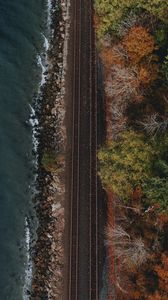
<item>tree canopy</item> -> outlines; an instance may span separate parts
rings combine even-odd
[[[95,8],[98,15],[100,19],[99,26],[99,33],[98,31],[99,36],[103,36],[104,34],[110,30],[115,30],[117,26],[117,25],[121,20],[121,19],[125,17],[130,10],[144,9],[146,10],[153,15],[165,22],[167,22],[168,6],[168,2],[164,0],[95,0]]]
[[[152,160],[157,152],[153,148],[151,144],[147,143],[144,139],[143,134],[139,133],[130,130],[124,132],[121,137],[119,141],[114,141],[110,142],[108,146],[103,148],[99,151],[98,156],[100,163],[100,176],[105,187],[112,189],[112,191],[125,200],[129,198],[133,188],[137,185],[140,185],[151,177]]]

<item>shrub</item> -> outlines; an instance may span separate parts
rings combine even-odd
[[[42,158],[42,164],[45,170],[47,171],[51,171],[56,168],[57,164],[56,157],[53,153],[49,152],[47,152],[45,151]]]
[[[63,155],[54,153],[53,151],[45,151],[42,158],[42,165],[47,172],[54,172],[58,170],[60,168],[64,158]]]
[[[135,26],[137,27],[132,27],[128,33],[124,38],[123,40],[123,44],[126,49],[127,50],[130,61],[135,64],[139,63],[142,59],[150,54],[156,49],[155,44],[154,38],[150,35],[147,29],[141,26]]]

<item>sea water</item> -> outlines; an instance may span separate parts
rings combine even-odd
[[[28,299],[27,292],[31,283],[31,273],[32,271],[30,250],[31,236],[34,227],[36,223],[32,199],[32,188],[36,171],[36,158],[37,142],[34,135],[32,125],[37,125],[38,121],[35,119],[34,104],[38,94],[40,85],[44,83],[45,79],[42,75],[43,67],[41,54],[48,45],[46,38],[47,21],[51,20],[47,11],[50,0],[0,0],[0,300],[23,300]]]

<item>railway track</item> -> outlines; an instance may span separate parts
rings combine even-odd
[[[97,146],[97,104],[96,85],[97,81],[96,74],[95,34],[92,22],[92,17],[93,9],[91,0],[75,0],[73,3],[74,24],[73,31],[73,55],[72,102],[73,106],[72,113],[72,140],[71,144],[72,149],[71,158],[71,174],[70,213],[69,244],[69,261],[68,296],[68,300],[99,300],[98,271],[98,213],[97,190],[97,160],[96,156]]]

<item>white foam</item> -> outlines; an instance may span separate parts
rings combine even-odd
[[[38,118],[37,120],[35,110],[29,103],[30,112],[31,110],[30,115],[29,122],[32,127],[32,134],[33,148],[36,154],[37,155],[37,151],[39,143],[37,136],[38,125],[39,123]],[[36,158],[34,162],[36,167],[37,167],[37,156]]]
[[[26,292],[30,291],[31,287],[32,279],[32,274],[33,266],[31,257],[30,252],[30,244],[31,240],[29,224],[28,223],[27,218],[25,218],[25,239],[26,257],[26,261],[25,278],[25,283],[23,289],[23,300],[29,300],[30,298],[28,293]]]
[[[49,41],[46,36],[42,33],[43,39],[44,37],[43,50],[41,54],[42,55],[37,54],[37,65],[39,65],[41,69],[41,79],[39,84],[38,95],[35,101],[34,107],[33,107],[29,104],[30,111],[30,115],[29,122],[32,128],[32,135],[33,149],[35,153],[34,165],[36,170],[37,170],[38,166],[38,153],[37,153],[39,142],[38,138],[39,124],[38,118],[36,116],[36,108],[40,106],[39,99],[39,97],[41,93],[42,86],[45,84],[47,76],[45,73],[48,69],[48,63],[47,50],[48,52],[50,46]],[[27,218],[25,218],[25,240],[26,258],[25,279],[24,283],[23,292],[23,300],[29,300],[30,298],[29,294],[27,292],[31,290],[32,277],[33,269],[33,264],[30,251],[31,241],[31,237],[29,225]],[[50,28],[51,22],[52,0],[46,0],[47,2],[47,10],[48,36],[51,32]],[[38,174],[34,174],[34,184],[32,184],[31,189],[32,187],[32,192],[34,195],[38,192],[35,185],[37,178]]]
[[[48,70],[48,62],[47,51],[48,51],[50,46],[49,41],[46,36],[42,33],[40,34],[42,35],[44,40],[43,47],[43,51],[40,56],[38,53],[37,58],[37,65],[40,66],[41,70],[41,79],[39,85],[38,95],[36,101],[35,106],[36,108],[39,104],[38,101],[39,101],[38,97],[41,93],[41,89],[44,84],[45,84],[47,77],[46,73]],[[37,136],[38,127],[39,123],[37,118],[36,117],[36,113],[34,108],[30,105],[30,116],[29,123],[31,124],[32,128],[32,132],[33,148],[37,156],[37,152],[39,143]],[[52,7],[51,2],[50,0],[47,0],[48,13],[48,17],[50,20],[51,11]],[[36,167],[37,165],[37,158],[36,160]],[[52,21],[51,20],[49,21],[48,19],[48,23]]]
[[[46,36],[42,33],[42,35],[44,39],[44,45],[43,43],[44,47],[46,53],[49,49],[49,41]]]
[[[37,120],[35,110],[29,103],[30,111],[31,109],[30,118],[30,122],[32,126],[37,126],[39,123],[38,118]]]
[[[43,50],[40,56],[38,53],[37,58],[37,65],[40,66],[41,70],[41,79],[39,85],[38,95],[36,99],[36,102],[34,106],[35,108],[39,106],[40,105],[39,100],[39,96],[41,93],[42,86],[45,84],[47,77],[48,66],[48,62],[47,51],[48,51],[50,46],[49,41],[45,35],[43,33],[40,34],[43,36],[44,41],[43,46]],[[30,117],[29,122],[32,127],[32,134],[33,148],[36,154],[35,164],[37,168],[37,158],[38,156],[37,152],[39,143],[37,135],[39,122],[36,116],[36,113],[34,108],[30,105],[29,104],[30,110]],[[51,16],[52,4],[51,0],[46,0],[47,2],[47,18],[49,29],[50,31]]]
[[[51,17],[52,5],[52,0],[47,0],[47,17],[48,29],[50,30],[51,21]]]
[[[44,85],[46,81],[46,77],[44,73],[45,73],[46,69],[46,68],[42,60],[41,55],[37,55],[37,63],[41,68],[41,79],[40,86],[43,86]]]

